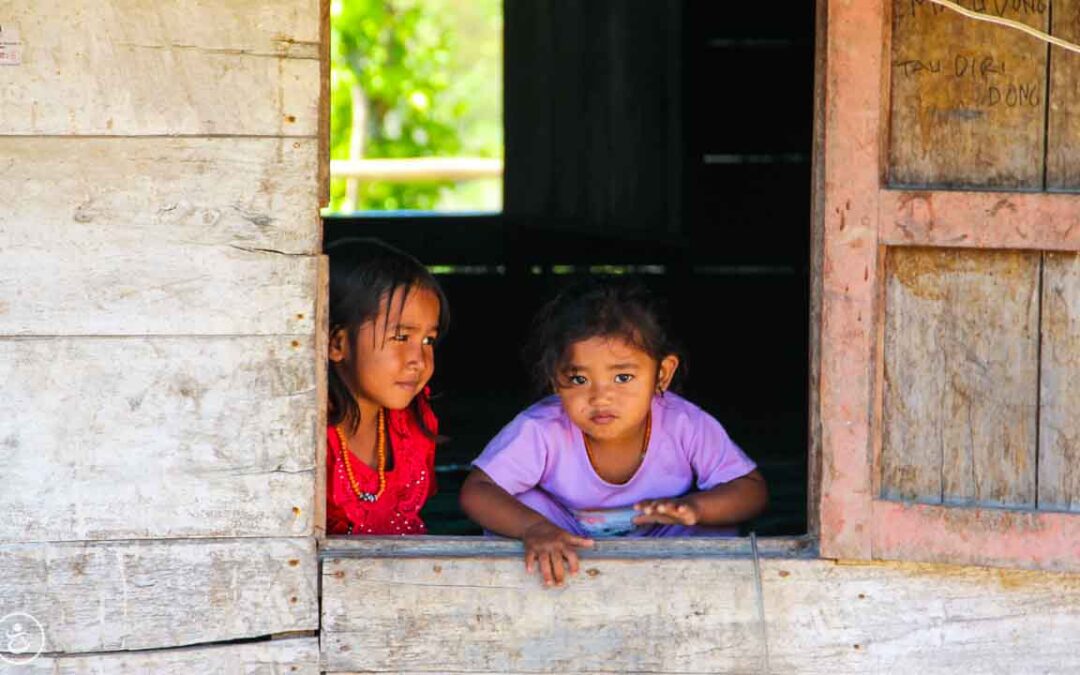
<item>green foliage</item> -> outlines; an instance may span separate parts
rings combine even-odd
[[[418,0],[335,0],[331,7],[331,158],[348,159],[354,92],[363,92],[367,113],[363,155],[368,158],[395,158],[456,155],[462,148],[457,123],[468,108],[463,101],[448,105],[441,100],[448,86],[453,56],[453,36],[443,10]],[[363,182],[358,209],[433,209],[440,192],[440,184],[393,184],[382,182]],[[344,181],[333,181],[331,210],[339,210],[345,194]]]

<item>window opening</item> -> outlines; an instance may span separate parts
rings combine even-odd
[[[502,9],[500,0],[333,0],[331,7],[331,202],[326,214],[378,212],[499,212],[502,204],[503,145],[502,104]]]
[[[437,355],[433,402],[447,438],[436,454],[439,489],[422,513],[431,534],[474,535],[480,531],[460,510],[457,497],[470,463],[502,426],[535,400],[520,353],[533,312],[552,291],[582,273],[635,276],[669,304],[675,331],[687,349],[690,367],[683,394],[715,416],[766,475],[771,493],[770,510],[746,528],[762,535],[799,535],[807,532],[810,218],[814,47],[814,3],[778,15],[766,6],[741,8],[705,0],[645,5],[619,0],[566,9],[568,16],[553,16],[539,4],[507,0],[502,7],[505,28],[504,81],[487,83],[493,89],[505,89],[506,181],[501,215],[366,212],[326,217],[326,243],[347,236],[377,236],[416,255],[437,274],[450,299],[454,322]],[[651,156],[666,169],[623,194],[620,180],[644,172]],[[657,193],[639,204],[647,220],[617,209],[620,193],[631,199],[643,192]],[[651,52],[646,62],[633,62],[634,45],[666,43],[671,49]],[[623,146],[639,148],[629,164],[600,160]],[[557,55],[532,37],[556,28]],[[629,130],[626,121],[651,115],[668,122]],[[626,37],[626,45],[601,42],[600,35]],[[603,137],[610,119],[624,136]],[[625,31],[600,30],[615,21]],[[588,146],[602,136],[608,147]],[[642,12],[664,12],[663,16],[632,16]]]

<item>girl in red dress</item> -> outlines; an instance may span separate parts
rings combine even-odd
[[[327,534],[387,535],[422,534],[427,530],[418,512],[434,491],[434,457],[437,420],[429,404],[428,383],[434,371],[434,345],[445,332],[449,318],[446,298],[434,277],[415,258],[373,239],[351,239],[338,241],[326,249],[330,257],[330,323],[328,379],[329,411],[327,469]]]

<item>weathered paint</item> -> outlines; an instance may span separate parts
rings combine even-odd
[[[823,242],[820,392],[822,446],[823,450],[820,513],[823,556],[846,558],[870,558],[868,523],[871,498],[870,470],[873,367],[871,358],[875,345],[875,297],[878,285],[877,206],[876,197],[879,190],[881,79],[880,52],[884,38],[884,0],[845,1],[830,0],[828,9],[825,135],[825,197]]]
[[[908,506],[876,499],[882,422],[883,340],[882,284],[879,254],[889,245],[1080,251],[1080,197],[1072,195],[890,190],[883,188],[885,121],[891,65],[883,58],[891,52],[886,3],[829,0],[825,130],[825,221],[823,246],[820,405],[823,463],[821,501],[821,551],[824,556],[842,558],[914,558],[1003,565],[1037,563],[1064,569],[1080,569],[1071,515],[1032,514],[1036,522],[1060,523],[1033,538],[1021,528],[1020,516],[994,520],[996,527],[978,527],[980,510],[943,507]],[[940,525],[943,512],[962,522],[971,522],[979,536],[946,536]],[[979,556],[980,546],[995,553]]]
[[[1075,195],[990,192],[908,191],[882,190],[879,194],[881,233],[881,242],[893,246],[923,246],[1071,251],[1080,250],[1080,199]]]
[[[978,508],[961,508],[922,504],[914,504],[879,500],[873,503],[873,549],[875,558],[953,563],[963,565],[979,565],[1067,571],[1077,571],[1080,558],[1080,518],[1070,513]]]
[[[413,552],[400,543],[395,554],[383,548],[380,557],[326,557],[323,569],[322,659],[327,672],[494,672],[801,673],[954,672],[1019,673],[1069,672],[1080,666],[1074,638],[1080,627],[1080,575],[905,563],[846,563],[804,558],[767,557],[760,562],[760,597],[753,559],[705,553],[664,559],[612,556],[605,549],[585,554],[581,573],[561,589],[543,589],[536,576],[526,574],[519,554],[446,549],[454,555],[438,556],[427,546]],[[670,542],[677,551],[684,542]]]

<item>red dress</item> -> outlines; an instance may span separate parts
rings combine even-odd
[[[386,488],[376,502],[361,501],[349,481],[342,459],[340,441],[333,425],[327,431],[327,534],[385,535],[425,534],[426,527],[418,513],[429,497],[435,492],[434,461],[435,442],[423,432],[411,408],[386,411],[388,445],[393,458],[393,469],[386,472]],[[378,472],[360,460],[350,451],[349,462],[361,490],[373,493],[378,491]],[[425,425],[433,433],[437,432],[437,420],[429,404],[426,390],[416,399]]]

